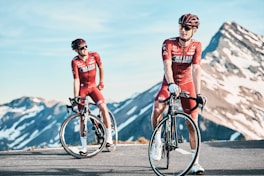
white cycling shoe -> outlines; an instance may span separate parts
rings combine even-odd
[[[80,137],[81,143],[82,146],[79,150],[80,155],[87,155],[87,141],[86,137]]]
[[[87,155],[87,147],[83,147],[79,149],[80,156],[81,155]]]
[[[162,143],[161,142],[157,142],[153,147],[152,151],[151,156],[152,159],[157,161],[161,160],[162,152]]]
[[[191,170],[191,174],[196,175],[203,175],[204,173],[204,169],[201,165],[197,163],[198,164],[194,164]]]
[[[113,144],[112,138],[108,138],[106,141],[106,147],[111,147]]]

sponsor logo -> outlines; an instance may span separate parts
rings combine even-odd
[[[172,58],[172,62],[179,63],[191,63],[193,58],[193,56],[173,56]]]
[[[92,70],[95,69],[95,64],[93,64],[83,67],[81,67],[80,70],[82,72],[87,72]]]

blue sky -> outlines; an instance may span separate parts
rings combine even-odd
[[[70,63],[75,54],[70,47],[71,41],[80,37],[86,40],[90,51],[97,51],[100,55],[103,62],[105,73],[105,89],[103,93],[107,100],[120,101],[132,96],[135,92],[142,92],[162,80],[163,72],[161,53],[161,45],[164,39],[178,35],[178,18],[183,14],[191,12],[198,15],[201,21],[199,29],[194,38],[201,41],[204,49],[208,44],[210,40],[224,22],[233,21],[255,33],[264,35],[263,12],[264,0],[223,0],[219,1],[203,0],[178,1],[174,0],[163,1],[153,0],[135,0],[131,1],[111,0],[105,1],[83,0],[74,1],[70,0],[25,0],[21,1],[13,0],[8,1],[0,0],[0,79],[1,83],[0,90],[0,104],[9,102],[14,99],[26,96],[42,97],[48,100],[57,100],[65,102],[73,95],[73,81]]]

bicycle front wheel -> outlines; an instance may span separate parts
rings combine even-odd
[[[85,124],[87,128],[88,133],[86,137],[87,137],[87,154],[84,154],[86,155],[80,153],[80,149],[82,146],[80,138],[80,123],[81,115],[79,114],[74,114],[66,118],[61,127],[60,132],[59,134],[61,143],[66,152],[71,155],[77,158],[87,158],[95,156],[97,154],[102,151],[106,144],[106,138],[105,127],[101,120],[99,120],[96,116],[90,115],[86,116]]]
[[[176,113],[173,117],[169,118],[168,116],[164,117],[162,121],[155,128],[151,137],[148,149],[149,162],[154,172],[158,175],[186,175],[189,171],[193,165],[198,155],[200,146],[200,134],[199,130],[197,126],[191,118],[190,116],[184,113]],[[158,130],[162,130],[161,131],[162,151],[161,160],[155,160],[152,158],[152,154],[155,144],[155,137]],[[190,146],[189,131],[190,128],[193,132],[193,140],[192,147]]]

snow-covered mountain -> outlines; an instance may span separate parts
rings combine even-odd
[[[212,39],[209,45],[203,52],[204,60],[202,66],[203,70],[202,85],[202,93],[209,98],[209,102],[204,114],[205,117],[216,123],[227,127],[237,131],[243,134],[247,140],[252,139],[264,139],[264,53],[264,36],[255,34],[233,22],[228,23],[224,23]]]
[[[66,108],[61,104],[57,102],[48,102],[44,99],[31,97],[23,97],[12,101],[6,104],[0,105],[0,150],[17,149],[25,149],[29,147],[50,146],[50,147],[59,145],[59,139],[58,132],[60,128],[61,123],[66,115]]]
[[[210,43],[203,53],[204,58],[202,64],[203,71],[202,82],[202,93],[208,97],[208,103],[202,114],[200,114],[199,126],[201,130],[202,137],[202,141],[215,140],[258,139],[264,139],[264,107],[263,103],[264,71],[264,38],[263,36],[252,33],[235,23],[224,23],[212,39]],[[67,115],[66,109],[64,104],[57,102],[49,102],[43,99],[34,97],[23,97],[0,106],[0,150],[17,149],[26,149],[30,147],[46,147],[60,146],[59,137],[58,135],[61,124]],[[121,102],[107,104],[109,108],[114,114],[118,123],[119,140],[126,141],[134,141],[142,137],[149,139],[152,131],[150,117],[154,98],[159,88],[160,82],[147,90]]]

